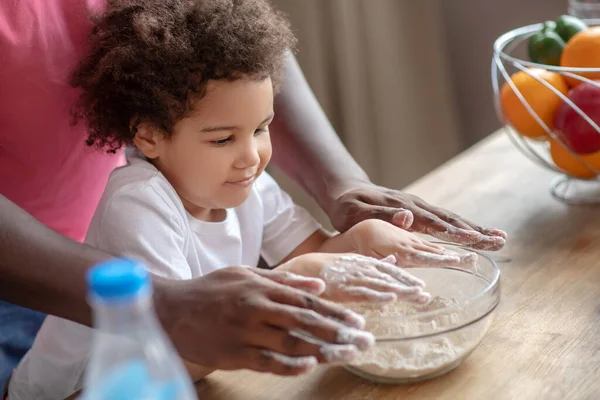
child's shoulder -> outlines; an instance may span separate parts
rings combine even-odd
[[[180,211],[184,209],[182,204],[175,190],[165,177],[149,162],[140,158],[130,158],[128,164],[113,171],[109,178],[103,195],[99,207],[127,203],[143,204],[147,205],[151,204],[155,206],[159,209],[171,209],[174,211]]]
[[[254,183],[254,187],[257,192],[259,196],[269,192],[282,190],[274,179],[270,174],[265,171],[263,171],[258,177]]]
[[[128,159],[128,164],[116,169],[110,174],[107,185],[107,190],[110,185],[114,191],[124,187],[130,187],[149,185],[160,173],[150,162],[139,159]]]
[[[293,207],[296,205],[288,194],[283,190],[272,176],[265,171],[263,171],[261,175],[256,180],[253,189],[253,194],[249,197],[248,202],[254,197],[254,204],[261,207],[264,211]]]
[[[252,197],[264,206],[265,202],[267,205],[280,196],[283,190],[271,175],[270,175],[264,170],[259,176],[254,183],[252,193],[249,197],[248,201],[250,201]]]

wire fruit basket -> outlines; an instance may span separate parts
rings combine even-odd
[[[542,30],[545,25],[540,23],[515,29],[500,36],[494,43],[492,67],[492,82],[494,93],[494,101],[498,117],[506,126],[506,131],[511,141],[521,152],[535,163],[560,174],[551,184],[550,191],[554,197],[568,204],[585,205],[600,205],[600,149],[592,151],[581,151],[581,146],[576,146],[555,126],[559,124],[557,115],[571,114],[571,121],[578,118],[580,126],[584,124],[588,131],[587,141],[600,142],[600,68],[565,67],[535,63],[526,59],[526,49],[529,38]],[[571,98],[576,95],[575,91],[586,91],[591,92],[598,91],[597,106],[598,112],[592,115],[587,107],[575,103]],[[527,92],[527,88],[519,88],[516,79],[517,74],[530,82],[528,86],[537,85],[537,91],[548,91],[540,96]],[[591,27],[600,26],[600,19],[583,20]],[[508,95],[513,97],[512,111],[503,101]],[[545,98],[549,98],[547,107],[544,103]],[[581,109],[586,107],[587,113]]]

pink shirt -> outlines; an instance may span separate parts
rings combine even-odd
[[[27,211],[50,228],[79,241],[83,240],[90,221],[105,186],[109,174],[122,160],[122,155],[108,155],[85,145],[85,129],[81,124],[76,127],[70,126],[70,110],[77,97],[77,91],[68,86],[69,73],[86,50],[87,36],[91,28],[90,13],[102,11],[106,0],[0,0],[0,193]]]

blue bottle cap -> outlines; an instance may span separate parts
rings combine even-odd
[[[126,259],[111,259],[98,264],[88,271],[87,275],[88,289],[93,296],[108,300],[132,296],[150,289],[151,283],[149,274],[142,263],[134,260]]]

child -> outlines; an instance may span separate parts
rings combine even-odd
[[[271,156],[269,124],[274,119],[273,96],[280,83],[287,52],[295,46],[294,38],[285,19],[271,9],[265,0],[123,0],[110,2],[107,12],[97,22],[91,37],[91,51],[73,74],[73,85],[83,89],[76,116],[87,122],[89,133],[88,144],[114,152],[126,145],[134,147],[126,166],[112,173],[85,242],[117,255],[143,259],[154,274],[174,279],[192,279],[229,266],[256,266],[261,255],[268,264],[297,274],[324,279],[327,286],[322,296],[333,301],[388,301],[399,299],[423,303],[429,301],[422,282],[394,265],[397,258],[407,264],[430,262],[458,264],[461,258],[380,220],[363,221],[341,235],[328,235],[306,211],[295,205],[264,170]],[[11,399],[62,399],[80,389],[92,338],[92,329],[54,317],[47,317],[33,347],[13,374],[9,389]],[[323,356],[328,361],[347,361],[369,342],[370,336],[358,334]],[[359,252],[367,256],[334,254]],[[191,365],[192,378],[200,378]],[[285,357],[268,352],[269,357]]]

